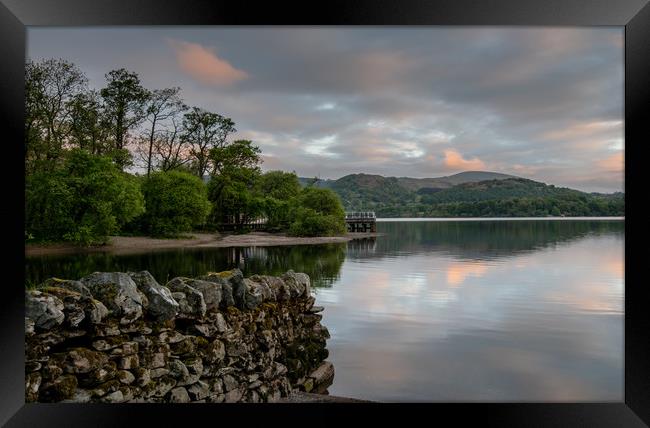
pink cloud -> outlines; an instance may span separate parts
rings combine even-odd
[[[486,168],[485,162],[476,157],[469,159],[464,159],[460,153],[455,150],[450,149],[443,152],[445,156],[443,162],[445,166],[449,169],[454,170],[481,170]]]
[[[599,161],[598,164],[599,166],[609,172],[614,172],[618,173],[624,171],[624,153],[620,152],[612,155],[606,158]]]
[[[227,61],[218,57],[214,51],[199,44],[174,40],[169,40],[169,44],[175,52],[177,63],[183,71],[200,82],[212,85],[230,85],[247,78],[248,74],[244,71],[235,68]]]

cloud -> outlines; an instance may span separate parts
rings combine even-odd
[[[598,166],[603,169],[607,172],[620,173],[624,171],[624,153],[620,152],[607,157],[607,158],[603,159],[598,162]]]
[[[182,70],[195,79],[205,84],[221,86],[228,86],[245,79],[249,77],[247,72],[235,68],[227,61],[218,57],[214,51],[199,44],[171,39],[168,42],[174,51],[176,58],[178,64]]]
[[[481,170],[486,168],[485,162],[476,157],[469,159],[464,159],[461,154],[457,150],[449,149],[444,151],[445,156],[443,162],[445,166],[450,170]]]

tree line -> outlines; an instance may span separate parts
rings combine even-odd
[[[26,115],[25,126],[26,215],[25,234],[29,241],[69,241],[86,244],[103,243],[113,234],[147,234],[151,236],[174,236],[197,229],[216,230],[229,225],[240,231],[254,218],[265,217],[268,230],[306,236],[341,234],[345,232],[344,213],[340,200],[332,191],[313,187],[301,188],[295,173],[279,171],[261,172],[261,150],[249,140],[229,138],[236,132],[235,122],[230,118],[183,102],[180,87],[148,89],[143,86],[137,73],[122,68],[107,72],[105,85],[99,90],[90,88],[85,74],[74,64],[61,58],[27,62],[25,80]],[[143,173],[130,173],[138,167]]]

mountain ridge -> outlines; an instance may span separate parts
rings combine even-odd
[[[624,215],[624,192],[608,194],[589,193],[506,174],[484,171],[467,171],[448,176],[427,178],[391,177],[365,173],[349,174],[338,179],[317,180],[300,177],[299,180],[303,186],[311,184],[333,190],[341,199],[346,210],[353,211],[362,210],[375,211],[378,216],[392,216],[396,217],[411,216],[479,216],[498,215],[502,216],[523,215],[547,216],[552,215]]]

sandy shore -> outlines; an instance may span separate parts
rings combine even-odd
[[[185,248],[209,248],[232,247],[267,246],[290,245],[309,245],[331,243],[342,243],[357,239],[381,236],[381,233],[355,233],[342,236],[322,237],[292,237],[281,234],[274,234],[263,232],[253,232],[246,234],[239,235],[231,234],[222,234],[194,233],[189,238],[173,239],[158,239],[146,237],[129,237],[117,236],[111,237],[109,245],[90,247],[80,247],[70,244],[35,245],[30,243],[25,246],[25,256],[32,256],[81,253],[88,252],[109,252],[115,254],[123,254],[145,252],[164,249]]]

